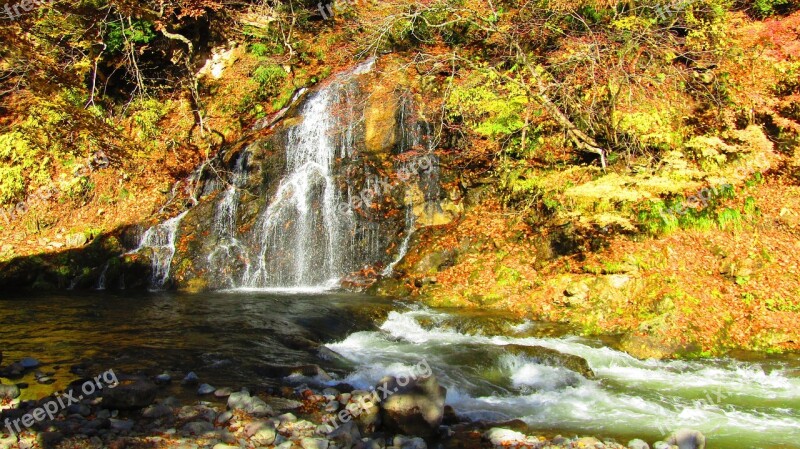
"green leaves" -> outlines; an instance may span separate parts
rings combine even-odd
[[[495,138],[510,135],[522,129],[525,124],[523,117],[523,113],[529,102],[524,90],[519,85],[512,83],[501,83],[497,74],[493,72],[489,72],[468,78],[465,83],[455,88],[447,101],[448,114],[451,119],[462,120],[475,132],[483,136]]]
[[[126,24],[121,20],[108,23],[104,41],[110,54],[120,53],[124,48],[127,42],[134,44],[147,44],[155,38],[156,34],[152,23],[144,20],[135,19]]]

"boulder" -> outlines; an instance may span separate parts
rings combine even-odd
[[[669,436],[666,441],[670,445],[676,446],[680,449],[705,449],[705,436],[700,432],[696,430],[686,429],[679,429]]]
[[[158,387],[152,382],[145,380],[137,380],[135,381],[126,381],[113,388],[108,388],[103,390],[102,395],[103,400],[102,404],[104,408],[113,409],[128,410],[145,408],[154,402]]]
[[[628,448],[631,449],[650,449],[649,444],[644,441],[640,439],[635,439],[628,442]]]
[[[556,350],[540,346],[533,346],[513,345],[502,346],[506,351],[512,354],[525,356],[535,360],[537,362],[545,365],[565,368],[578,373],[588,379],[593,379],[595,376],[587,361],[581,357],[569,354],[562,353]]]
[[[404,378],[402,382],[398,382],[398,378],[391,376],[381,379],[376,389],[381,397],[381,419],[386,429],[398,433],[419,436],[424,438],[433,436],[441,425],[444,414],[444,405],[446,393],[446,389],[438,384],[436,377],[432,375],[425,378],[412,379]],[[383,396],[389,393],[388,397]]]

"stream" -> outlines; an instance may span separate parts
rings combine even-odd
[[[264,364],[296,365],[314,363],[330,371],[337,381],[368,389],[386,374],[402,372],[425,359],[447,390],[447,401],[461,417],[500,421],[520,418],[535,432],[547,435],[592,435],[625,443],[636,436],[652,443],[681,426],[700,430],[707,436],[709,448],[800,448],[800,357],[747,354],[734,358],[688,361],[640,361],[612,348],[613,342],[571,335],[568,329],[547,324],[507,319],[493,314],[437,310],[355,294],[307,291],[300,292],[252,291],[186,295],[170,293],[130,293],[34,294],[0,299],[0,336],[5,364],[30,356],[43,361],[42,371],[53,371],[54,385],[37,385],[31,373],[21,380],[32,385],[23,392],[25,398],[40,397],[74,379],[68,367],[82,362],[101,370],[110,368],[153,375],[166,371],[181,373],[192,371],[216,387],[269,386],[275,383],[256,374]],[[597,377],[591,381],[565,368],[540,364],[534,359],[502,350],[508,344],[546,347],[585,358]],[[353,363],[346,369],[317,357],[316,344],[321,342]]]

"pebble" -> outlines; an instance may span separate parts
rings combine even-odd
[[[172,380],[171,376],[167,373],[163,373],[155,377],[154,381],[158,384],[161,385],[169,384]]]
[[[232,392],[230,388],[220,388],[215,391],[214,394],[215,397],[221,398],[231,396]]]
[[[279,415],[277,418],[281,423],[290,422],[296,422],[297,418],[294,414],[290,413],[284,413],[286,414]]]
[[[163,404],[158,404],[154,405],[150,405],[142,411],[142,416],[146,418],[154,419],[164,417],[172,414],[172,410],[170,407]]]
[[[190,422],[183,426],[181,430],[186,433],[196,435],[201,435],[207,432],[214,430],[214,425],[207,421],[194,421]]]
[[[32,369],[36,368],[40,366],[40,362],[37,359],[29,357],[27,357],[20,360],[19,364],[25,369]]]
[[[0,399],[17,399],[20,395],[20,388],[16,385],[0,385]]]
[[[306,437],[308,438],[303,438],[300,442],[301,447],[304,449],[328,449],[329,441],[325,439],[317,438],[310,438]]]
[[[204,383],[199,386],[198,391],[197,390],[198,395],[207,395],[215,392],[216,390],[213,386]]]
[[[215,445],[214,444],[213,449],[240,449],[240,447],[223,443],[219,443]]]
[[[134,421],[130,420],[126,420],[114,419],[109,419],[110,429],[118,432],[127,432],[132,430],[134,425]]]
[[[258,446],[267,446],[273,444],[276,438],[277,434],[274,428],[269,427],[265,427],[260,429],[251,437],[251,441]]]
[[[193,372],[189,372],[185,377],[182,382],[183,385],[194,385],[198,383],[199,381],[199,377]]]
[[[331,413],[335,412],[339,410],[340,404],[339,402],[335,400],[331,400],[328,404],[327,403],[324,410],[329,413]]]
[[[233,417],[233,413],[229,411],[225,411],[218,416],[215,421],[218,425],[222,425],[230,421]]]

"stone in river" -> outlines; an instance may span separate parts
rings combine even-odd
[[[158,387],[154,384],[145,380],[139,380],[132,383],[120,384],[114,388],[104,389],[102,394],[103,396],[103,407],[111,409],[141,409],[151,404],[155,398]]]
[[[328,449],[329,441],[325,439],[317,438],[303,438],[300,442],[301,447],[304,449]]]
[[[384,398],[380,405],[381,411],[381,420],[386,429],[398,433],[424,437],[431,437],[436,433],[442,422],[446,389],[438,384],[436,377],[432,375],[426,378],[412,379],[405,378],[404,383],[392,376],[388,376],[379,381],[376,390],[381,392],[381,388],[393,393],[388,398]]]
[[[689,429],[679,429],[672,434],[666,441],[670,445],[678,446],[681,449],[705,449],[705,437],[700,431]]]
[[[205,395],[210,394],[216,391],[216,390],[213,386],[204,383],[199,386],[197,393],[200,395]]]
[[[0,399],[15,399],[20,396],[20,388],[16,385],[0,385]]]
[[[172,409],[168,406],[161,404],[151,405],[146,408],[142,411],[142,417],[154,419],[164,417],[172,414]]]
[[[214,393],[214,396],[219,398],[231,396],[230,395],[232,392],[230,388],[219,388],[221,389],[217,389]]]
[[[155,380],[156,384],[162,385],[169,384],[171,381],[171,377],[168,373],[164,373],[155,377],[154,381]]]
[[[182,383],[184,385],[195,385],[200,382],[199,381],[199,377],[193,372],[189,372],[183,380]]]
[[[649,444],[644,441],[640,439],[635,439],[628,442],[628,445],[629,449],[650,449]]]
[[[40,364],[40,363],[37,359],[29,357],[27,357],[22,359],[19,363],[24,369],[31,369],[36,368],[41,365]]]
[[[229,411],[225,411],[218,416],[215,421],[218,425],[222,425],[225,424],[233,418],[233,413]]]
[[[116,419],[111,418],[109,421],[111,430],[119,432],[124,432],[131,431],[134,425],[134,421],[130,420],[126,420]]]

